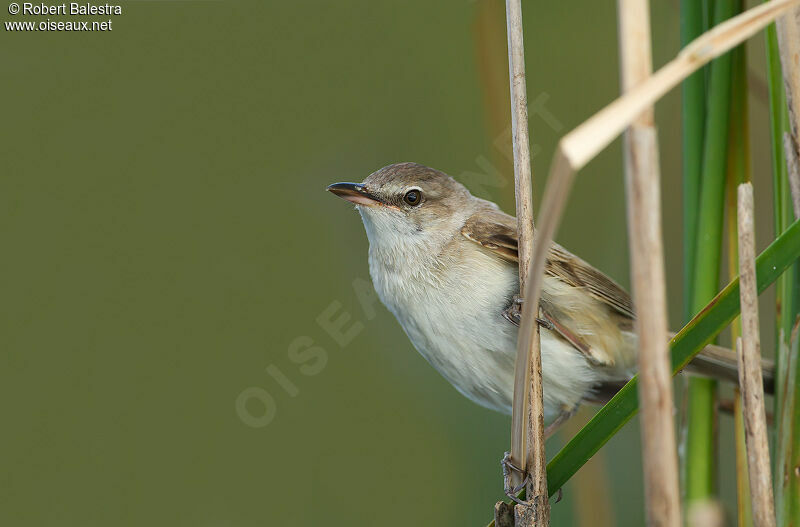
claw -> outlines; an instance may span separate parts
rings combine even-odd
[[[563,488],[559,488],[557,492],[557,494],[554,503],[558,503],[562,500],[563,496]]]
[[[524,303],[524,299],[518,295],[514,295],[509,307],[503,311],[502,315],[509,321],[518,326],[520,325],[522,314],[522,306]],[[536,320],[539,325],[544,328],[551,331],[554,329],[553,323],[549,320],[545,318],[537,317]]]
[[[514,295],[514,296],[509,306],[501,314],[510,322],[515,325],[519,326],[521,319],[522,313],[521,309],[522,299],[518,295]]]
[[[523,470],[512,463],[511,460],[510,452],[506,452],[501,462],[504,482],[504,492],[509,499],[520,505],[525,505],[526,503],[518,498],[517,495],[528,483],[529,476],[525,475],[523,482],[519,485],[515,487],[511,485],[511,471],[515,471],[522,474]]]

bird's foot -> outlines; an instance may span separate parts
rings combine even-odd
[[[529,504],[519,498],[520,491],[524,489],[530,476],[526,475],[522,483],[515,487],[511,484],[511,472],[514,471],[520,474],[524,474],[523,470],[512,463],[510,457],[510,452],[506,452],[501,462],[503,472],[504,484],[504,491],[507,497],[517,504],[524,505]],[[563,496],[563,488],[559,488],[556,494],[555,503],[561,502]]]
[[[511,304],[507,309],[503,311],[503,316],[512,323],[518,326],[520,325],[522,316],[522,306],[524,302],[524,299],[518,295],[514,295],[512,299]],[[552,331],[554,328],[553,324],[545,318],[537,317],[536,320],[539,325],[544,328]]]
[[[524,489],[528,481],[529,476],[525,474],[523,470],[512,463],[510,452],[506,452],[501,462],[504,482],[504,491],[507,497],[518,504],[524,505],[527,504],[518,497],[519,492]],[[523,480],[517,487],[512,484],[512,472],[516,472],[521,475],[525,476]]]
[[[561,413],[557,416],[555,420],[546,427],[544,433],[546,439],[551,437],[556,431],[572,417],[576,414],[580,405],[576,405],[572,408],[564,407]]]

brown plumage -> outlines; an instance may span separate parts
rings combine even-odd
[[[416,348],[460,393],[488,408],[510,413],[520,304],[513,299],[518,292],[518,239],[515,218],[502,212],[494,203],[472,196],[464,186],[442,172],[414,163],[400,163],[377,170],[361,183],[336,183],[328,190],[355,204],[363,220],[370,246],[369,253],[370,274],[380,299],[395,316]],[[546,421],[558,422],[583,401],[600,402],[607,400],[636,372],[638,344],[634,329],[635,312],[629,294],[609,277],[555,243],[548,254],[538,315],[541,325],[543,393]],[[696,372],[723,378],[736,378],[735,354],[718,348],[714,354],[704,351],[692,365]],[[771,382],[769,371],[765,371],[765,382]]]
[[[544,272],[572,287],[580,288],[615,312],[619,330],[631,331],[634,323],[635,311],[630,295],[619,285],[600,271],[554,242],[550,249]],[[516,219],[500,210],[471,217],[460,231],[465,237],[510,262],[518,263],[518,240]],[[736,354],[728,349],[711,345],[702,350],[688,366],[688,372],[714,377],[732,382],[738,382]],[[545,299],[545,294],[540,306],[540,316],[551,324],[558,333],[597,365],[604,366],[613,365],[608,362],[599,362],[590,345],[570,330],[570,318],[560,319],[547,309],[549,304]],[[609,381],[596,386],[595,390],[584,399],[590,402],[607,402],[627,381]],[[765,389],[767,393],[774,393],[774,363],[763,359],[762,364]],[[519,326],[520,309],[508,311],[508,320]]]

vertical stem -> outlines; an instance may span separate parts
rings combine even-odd
[[[775,527],[775,519],[767,431],[766,413],[764,406],[764,400],[759,331],[758,297],[755,268],[755,248],[753,192],[751,183],[744,183],[739,186],[738,199],[738,222],[739,230],[738,247],[740,278],[740,295],[742,330],[742,337],[737,340],[737,350],[740,388],[741,392],[748,463],[748,468],[754,523],[760,527]]]
[[[682,138],[683,186],[683,323],[688,322],[694,315],[693,305],[696,238],[699,204],[706,110],[706,71],[709,67],[704,67],[689,76],[682,82],[682,120],[683,134]],[[683,49],[707,29],[710,22],[706,15],[710,0],[680,0],[680,44]],[[685,458],[688,422],[688,392],[683,397],[684,402],[681,406],[680,430],[682,459],[681,486],[685,493],[687,472]],[[685,378],[684,385],[688,387],[689,378]]]
[[[753,525],[752,520],[752,506],[749,485],[749,478],[745,440],[744,427],[744,417],[743,417],[740,391],[737,386],[734,390],[734,427],[736,451],[737,497],[737,514],[739,527],[750,527]]]
[[[706,124],[702,171],[702,186],[700,196],[695,260],[694,284],[691,307],[693,313],[698,312],[717,293],[719,278],[724,191],[729,120],[729,110],[731,87],[731,55],[726,53],[711,64],[708,111]],[[711,498],[715,490],[716,450],[716,382],[709,379],[693,378],[689,382],[689,392],[686,487],[689,502]],[[715,24],[719,23],[731,17],[735,11],[734,0],[715,0]]]
[[[776,436],[775,497],[778,525],[800,525],[800,476],[795,468],[800,465],[800,420],[796,410],[800,404],[800,389],[797,382],[800,364],[797,355],[796,332],[793,327],[800,305],[800,267],[796,264],[778,279],[776,290],[777,310],[776,383],[775,414],[777,418]],[[797,128],[798,56],[797,10],[795,9],[767,29],[767,57],[773,155],[774,226],[776,235],[783,233],[794,218],[791,203],[789,181],[798,179],[796,174],[790,176],[787,171],[787,162],[793,168],[797,146]],[[791,120],[786,109],[790,99],[792,103]],[[789,133],[790,127],[794,129],[794,134]],[[786,141],[786,134],[792,140]]]
[[[784,150],[786,158],[787,170],[787,176],[789,184],[792,208],[794,214],[794,218],[800,217],[800,154],[795,149],[795,141],[789,133],[785,131],[784,136]]]
[[[738,257],[737,199],[738,184],[751,180],[751,174],[748,108],[747,59],[745,46],[740,46],[732,51],[733,73],[730,112],[730,125],[726,183],[726,189],[728,238],[728,264],[729,280],[737,279],[739,266]],[[737,501],[738,527],[752,527],[751,497],[750,493],[742,407],[737,386],[734,395],[734,420],[736,453]],[[737,317],[731,325],[731,333],[734,343],[741,334],[741,320]],[[744,9],[743,0],[738,0],[738,10]]]
[[[777,405],[780,412],[776,414],[775,469],[775,502],[777,522],[780,527],[796,525],[800,519],[797,514],[798,484],[798,475],[795,469],[800,463],[797,459],[799,449],[795,443],[797,439],[797,429],[800,418],[795,410],[799,404],[796,387],[799,372],[797,326],[795,326],[790,337],[783,338],[782,330],[779,345],[785,358],[783,371],[776,372],[776,397],[779,401]]]
[[[800,524],[800,443],[800,416],[796,413],[800,407],[800,365],[800,359],[798,355],[797,333],[793,333],[794,341],[790,343],[790,352],[792,355],[787,362],[794,371],[794,376],[790,385],[793,391],[793,408],[795,412],[793,415],[793,427],[791,431],[792,451],[792,455],[788,462],[790,470],[788,473],[790,480],[787,492],[789,509],[789,525],[796,525]]]
[[[783,469],[782,473],[784,477],[778,481],[784,498],[784,511],[786,511],[786,525],[800,526],[800,416],[796,411],[800,406],[800,357],[798,357],[798,324],[800,324],[797,297],[793,303],[794,324],[789,334],[789,342],[786,347],[785,362],[786,380],[779,395],[785,403],[782,411],[788,419],[784,420],[782,415],[778,414],[784,424],[788,422],[789,426],[784,426],[778,430],[778,435],[784,446],[777,459]],[[787,167],[794,213],[795,217],[800,217],[800,155],[797,149],[797,130],[794,136],[794,144],[790,145],[788,134],[785,134],[785,148],[787,155]],[[795,264],[792,277],[793,283],[792,289],[796,292],[800,278],[798,274],[799,265]],[[798,108],[790,103],[791,113],[795,116],[799,115]],[[797,69],[800,65],[795,62],[793,67]]]
[[[695,504],[692,508],[687,511],[687,527],[725,527],[725,512],[721,505],[716,501],[706,501]]]
[[[706,109],[705,73],[700,69],[688,77],[682,84],[683,158],[683,224],[684,258],[683,262],[684,282],[683,296],[684,300],[684,321],[688,321],[694,314],[691,308],[692,288],[696,242],[697,216],[701,183],[701,173],[704,136],[704,124]],[[704,4],[696,0],[680,0],[680,41],[682,48],[704,32]]]
[[[524,469],[528,477],[527,494],[529,507],[517,522],[517,526],[549,525],[549,504],[547,488],[544,434],[540,344],[537,324],[532,320],[538,312],[538,298],[528,298],[534,305],[524,309],[518,344],[512,414],[512,461]],[[533,251],[533,224],[530,153],[529,144],[521,0],[506,0],[513,143],[519,247],[520,288],[523,297],[527,292],[525,288]]]
[[[794,142],[794,152],[800,152],[800,108],[797,107],[800,103],[800,9],[795,8],[776,21],[776,29],[788,109],[789,125]]]
[[[634,304],[638,306],[636,328],[639,341],[639,394],[642,418],[641,425],[647,520],[649,525],[678,527],[681,522],[676,445],[673,415],[673,398],[668,346],[666,296],[661,225],[660,181],[656,131],[652,107],[641,114],[626,132],[625,145],[626,184],[628,200],[628,224],[630,234]],[[622,87],[625,92],[648,78],[652,72],[650,17],[648,0],[618,0]]]
[[[785,106],[783,113],[783,136],[783,151],[785,159],[786,178],[782,182],[782,212],[785,229],[800,213],[800,170],[798,159],[800,155],[800,8],[795,8],[776,21],[775,25],[784,90]],[[800,419],[795,415],[792,432],[791,451],[789,458],[782,461],[792,467],[786,499],[790,512],[788,521],[793,525],[800,525],[800,475],[798,468],[800,463]],[[781,328],[785,339],[790,339],[795,334],[794,325],[800,311],[800,265],[795,264],[790,272],[784,275],[784,300],[781,312],[782,324]],[[800,386],[794,383],[783,385],[782,398],[793,398],[793,408],[800,408]],[[784,357],[786,363],[784,369],[794,367],[797,361],[797,357]],[[789,353],[796,353],[796,344],[792,342],[783,348]]]
[[[767,57],[767,76],[768,82],[772,148],[774,231],[776,236],[785,231],[792,219],[789,203],[789,196],[783,139],[783,134],[789,130],[785,94],[783,89],[782,72],[776,27],[773,23],[766,30]],[[796,272],[790,271],[779,278],[776,287],[777,316],[776,337],[780,340],[781,332],[786,339],[790,335],[792,323],[792,277]],[[779,345],[776,360],[778,371],[783,369],[782,365],[784,358]]]
[[[511,101],[512,131],[515,183],[516,214],[518,226],[520,295],[524,297],[526,281],[532,255],[533,234],[534,230],[532,196],[532,173],[530,156],[525,67],[521,4],[520,0],[506,0],[509,62],[509,78]]]

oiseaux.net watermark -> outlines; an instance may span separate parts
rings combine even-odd
[[[70,3],[51,4],[24,2],[10,2],[8,6],[8,13],[18,19],[4,21],[4,29],[9,32],[46,32],[50,31],[61,32],[105,32],[113,30],[113,18],[122,15],[123,11],[121,6],[112,4]],[[99,19],[86,20],[85,17],[103,17]]]
[[[315,318],[316,326],[324,332],[325,336],[321,339],[305,335],[298,336],[289,343],[286,352],[286,359],[293,364],[290,368],[273,363],[268,364],[264,370],[271,380],[264,379],[264,385],[244,388],[236,398],[235,405],[236,412],[242,423],[253,428],[262,428],[272,423],[278,413],[278,403],[275,395],[277,387],[289,397],[294,398],[301,392],[295,381],[300,376],[310,377],[320,374],[326,367],[329,355],[325,346],[332,343],[342,350],[346,347],[366,328],[362,321],[354,318],[352,314],[344,309],[341,302],[333,300]],[[370,281],[363,278],[356,278],[352,283],[353,292],[358,300],[365,320],[375,319],[378,299]]]

